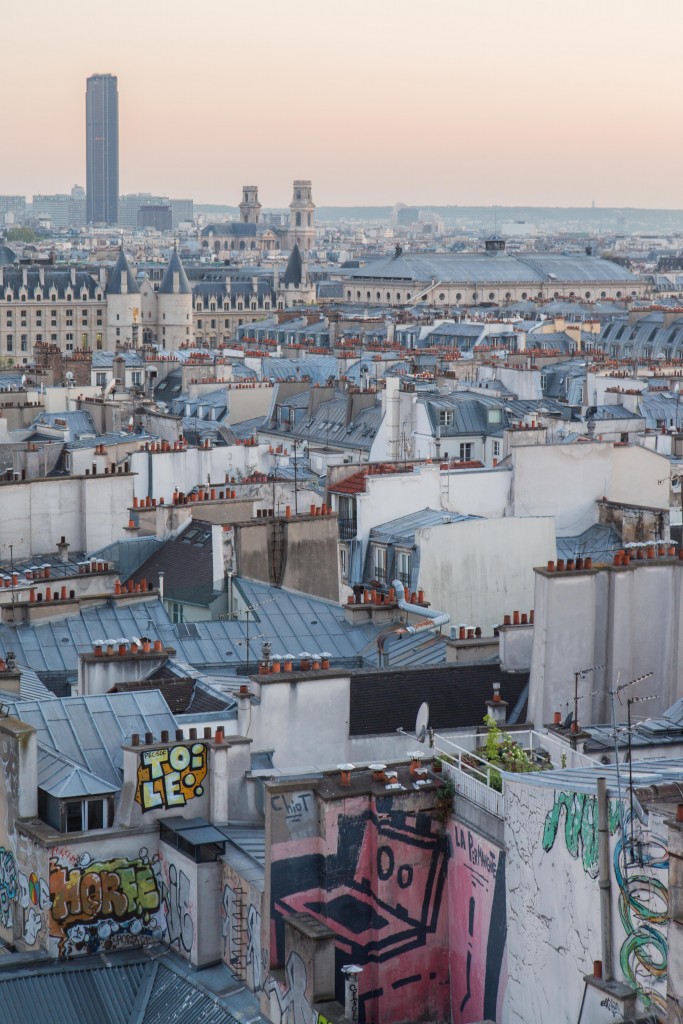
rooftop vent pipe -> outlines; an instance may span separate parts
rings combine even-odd
[[[443,612],[433,611],[417,604],[411,604],[405,600],[405,589],[400,580],[393,580],[393,586],[396,592],[397,604],[400,609],[420,615],[424,620],[413,625],[402,627],[407,634],[413,634],[425,629],[429,630],[437,628],[450,622],[450,614]]]

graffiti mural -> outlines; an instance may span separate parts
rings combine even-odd
[[[599,866],[598,859],[598,814],[596,797],[580,793],[557,792],[552,809],[548,813],[545,823],[543,837],[543,851],[548,852],[553,848],[563,814],[564,814],[564,836],[566,849],[572,858],[581,860],[585,872],[592,878],[597,878]],[[619,809],[616,801],[608,801],[608,822],[610,834],[614,833],[619,824]]]
[[[618,801],[608,801],[609,834],[620,833],[614,846],[613,863],[615,877],[619,892],[618,913],[625,937],[619,949],[619,961],[624,980],[636,990],[645,1007],[656,1006],[666,1011],[666,979],[668,956],[667,929],[668,911],[668,854],[666,838],[652,830],[635,815],[632,821],[628,811],[623,811],[623,833],[621,825],[622,815]],[[596,878],[598,874],[598,821],[596,796],[562,792],[556,794],[554,804],[546,817],[543,836],[543,849],[547,852],[553,848],[558,831],[558,825],[563,809],[566,813],[564,836],[566,849],[573,858],[581,860],[584,870],[589,877]]]
[[[24,941],[29,945],[35,945],[43,926],[43,916],[42,912],[48,908],[50,904],[49,888],[46,882],[33,871],[28,877],[19,871],[18,877],[19,891],[16,905],[20,907],[23,915],[22,930]]]
[[[448,981],[449,976],[447,914],[441,913],[449,854],[449,841],[430,814],[395,809],[391,796],[374,799],[360,798],[344,801],[345,814],[329,804],[322,845],[317,838],[290,836],[287,820],[289,803],[273,809],[274,842],[271,848],[271,965],[285,965],[284,920],[291,912],[308,912],[336,932],[337,1000],[344,1003],[342,966],[351,962],[364,966],[359,1001],[359,1020],[378,1018],[421,1019],[429,1012],[437,1019],[445,1019],[449,1002]],[[301,982],[297,974],[289,989]]]
[[[202,784],[207,772],[207,762],[206,747],[200,743],[195,743],[190,746],[179,745],[140,752],[137,776],[136,800],[144,812],[155,809],[171,809],[183,806],[191,799],[201,796],[204,791]]]
[[[306,995],[307,985],[307,974],[304,962],[298,953],[291,951],[285,967],[285,985],[270,977],[265,988],[270,999],[270,1009],[269,1016],[273,1024],[318,1024],[318,1015],[311,1005]]]
[[[506,946],[505,853],[476,833],[455,821],[450,824],[453,850],[449,879],[449,917],[453,1024],[466,1024],[484,1019],[499,1020],[504,990],[504,978],[506,971]]]
[[[4,847],[0,847],[0,926],[7,928],[12,927],[12,907],[17,898],[18,888],[17,870],[13,853]]]
[[[264,990],[269,967],[268,950],[263,946],[262,909],[262,894],[251,886],[229,865],[225,865],[222,904],[222,932],[224,943],[224,959],[236,975],[246,982],[249,988],[256,993]]]
[[[620,948],[620,965],[626,982],[635,988],[646,1007],[654,1005],[666,1012],[667,1008],[665,981],[668,961],[667,927],[669,895],[667,886],[668,876],[668,853],[666,839],[643,826],[636,818],[633,823],[633,841],[631,841],[631,821],[627,814],[624,827],[625,837],[620,837],[614,850],[614,869],[619,892],[619,914],[626,936]],[[664,876],[657,877],[660,870]]]
[[[50,917],[50,934],[60,958],[82,953],[89,953],[160,940],[164,937],[165,925],[154,861],[149,859],[146,849],[141,849],[137,859],[117,858],[93,862],[86,853],[76,865],[62,863],[55,857],[51,858],[49,891],[52,902]]]
[[[171,862],[162,857],[156,864],[156,877],[163,909],[165,913],[166,932],[165,939],[177,952],[189,954],[193,948],[195,931],[193,912],[190,889],[190,880],[186,873]]]

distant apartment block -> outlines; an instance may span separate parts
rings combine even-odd
[[[21,224],[25,222],[27,217],[26,200],[25,196],[11,195],[0,195],[0,223],[13,224]]]

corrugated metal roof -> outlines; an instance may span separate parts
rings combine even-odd
[[[0,1022],[10,1024],[133,1024],[237,1024],[248,1021],[252,1024],[266,1024],[266,1019],[260,1014],[257,999],[222,963],[198,972],[167,949],[158,945],[139,950],[115,952],[69,960],[24,962],[18,965],[12,956],[0,959]]]

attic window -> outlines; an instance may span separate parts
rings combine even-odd
[[[439,425],[444,426],[452,426],[454,422],[454,414],[453,410],[440,409],[439,412]]]

